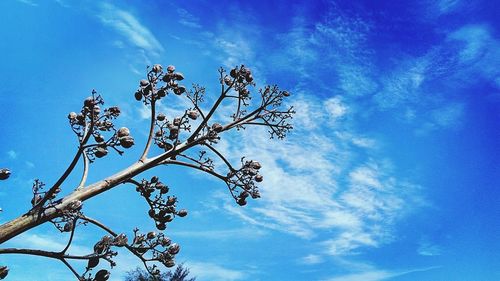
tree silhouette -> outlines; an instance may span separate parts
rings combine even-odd
[[[128,271],[126,276],[125,281],[157,281],[155,280],[162,281],[194,281],[197,279],[194,277],[188,277],[190,271],[181,264],[179,264],[173,272],[169,271],[169,272],[162,273],[159,277],[157,276],[153,276],[146,271],[139,268],[129,272]]]
[[[33,184],[32,208],[22,215],[0,226],[0,244],[45,223],[52,223],[61,233],[68,233],[68,241],[65,248],[58,252],[39,249],[7,248],[0,249],[0,254],[25,254],[45,257],[59,260],[76,276],[77,280],[98,281],[107,280],[111,274],[106,268],[96,271],[99,264],[107,263],[113,268],[118,248],[126,249],[141,260],[147,272],[156,278],[161,276],[158,263],[170,268],[175,265],[174,258],[181,248],[162,232],[174,218],[187,216],[187,210],[177,208],[177,196],[169,195],[169,187],[156,176],[149,179],[136,179],[142,172],[161,166],[182,166],[200,171],[219,179],[227,185],[230,194],[238,205],[244,206],[249,198],[255,199],[260,197],[257,185],[264,178],[258,173],[262,166],[259,162],[242,158],[238,164],[231,163],[217,148],[217,143],[225,132],[233,130],[238,131],[250,126],[265,126],[271,138],[283,139],[292,127],[289,122],[294,112],[292,107],[284,107],[283,100],[290,95],[276,86],[266,86],[252,93],[254,85],[252,72],[243,65],[226,72],[223,68],[219,69],[220,94],[213,104],[206,108],[204,102],[205,88],[194,83],[190,90],[178,83],[185,79],[182,73],[176,72],[174,66],[168,66],[165,71],[160,64],[147,69],[147,78],[140,81],[138,90],[134,94],[135,99],[150,108],[150,122],[146,144],[138,161],[119,172],[94,183],[87,185],[87,177],[92,163],[114,151],[120,155],[135,145],[135,140],[127,127],[116,128],[115,123],[121,112],[117,106],[103,108],[104,100],[94,89],[90,97],[86,98],[80,111],[68,113],[69,125],[77,138],[79,146],[70,164],[56,182],[49,186],[37,179]],[[159,232],[152,231],[144,233],[135,228],[131,237],[115,231],[99,221],[84,214],[84,202],[121,184],[132,184],[149,206],[148,216],[153,219]],[[68,250],[74,240],[75,228],[92,224],[107,234],[94,244],[93,251],[86,255],[72,255]],[[179,116],[167,116],[168,113],[158,112],[157,103],[173,94],[183,96],[189,101],[190,106]],[[80,183],[75,186],[63,186],[69,176],[80,162],[82,166]],[[223,103],[233,106],[231,112],[224,112],[226,123],[214,122],[215,114]],[[88,262],[84,270],[78,270],[71,262],[84,259]],[[152,145],[158,146],[163,152],[154,156],[148,156]],[[0,180],[6,180],[10,174],[10,169],[0,169]],[[6,278],[9,269],[5,266],[0,266],[0,279]],[[214,160],[222,163],[223,168],[216,167]]]

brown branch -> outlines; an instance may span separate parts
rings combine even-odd
[[[222,84],[221,89],[221,93],[219,97],[207,115],[206,118],[203,119],[201,123],[193,133],[188,139],[188,143],[194,140],[197,136],[200,131],[204,128],[220,104],[224,99],[226,96],[227,92],[231,89],[233,84],[234,84],[234,80],[233,83],[226,89],[224,89],[224,84]],[[222,71],[221,73],[221,77],[222,77],[223,73]]]
[[[207,143],[204,143],[205,147],[206,146],[213,152],[227,165],[230,170],[231,171],[235,171],[235,170],[228,160],[217,150],[211,145]]]
[[[166,160],[161,163],[162,164],[166,165],[170,164],[183,166],[188,167],[205,172],[224,181],[228,180],[227,179],[226,177],[219,174],[209,169],[203,168],[199,166],[193,164],[175,160]]]
[[[91,108],[91,121],[89,129],[81,142],[78,150],[72,161],[61,177],[58,180],[47,192],[43,198],[41,199],[39,203],[34,206],[30,211],[31,212],[36,211],[34,210],[39,209],[39,217],[43,209],[44,204],[50,199],[57,189],[66,179],[71,173],[75,167],[79,160],[84,150],[83,146],[87,143],[89,139],[92,134],[94,125],[94,112]]]
[[[149,132],[147,142],[143,152],[139,160],[140,162],[144,162],[146,159],[151,145],[152,139],[152,137],[154,133],[155,122],[156,114],[156,100],[153,93],[151,96],[151,116]]]
[[[82,153],[83,161],[84,168],[83,166],[83,172],[82,177],[78,186],[77,189],[83,188],[86,182],[88,176],[89,164],[89,160],[86,152],[84,150]]]

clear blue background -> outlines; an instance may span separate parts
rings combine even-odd
[[[8,0],[0,2],[0,166],[13,170],[11,179],[0,182],[1,223],[14,218],[29,208],[31,182],[37,177],[49,184],[55,181],[72,157],[77,144],[65,118],[68,112],[78,110],[93,88],[102,94],[107,104],[120,106],[124,114],[116,123],[130,127],[138,144],[121,158],[114,154],[91,166],[90,183],[132,164],[141,153],[148,124],[143,106],[133,100],[133,93],[144,76],[146,64],[174,64],[186,77],[186,85],[197,83],[207,86],[207,107],[217,94],[217,67],[250,66],[259,85],[276,83],[294,93],[288,102],[296,107],[295,130],[286,141],[268,141],[264,132],[251,129],[225,137],[219,146],[235,163],[243,154],[263,162],[262,198],[241,208],[234,203],[222,183],[186,169],[160,168],[155,173],[168,183],[190,215],[169,225],[167,234],[183,246],[178,258],[201,280],[340,280],[353,281],[398,280],[446,280],[485,281],[500,280],[500,168],[500,50],[498,4],[493,1],[440,0],[432,1],[193,1],[63,1]],[[155,227],[146,217],[147,207],[130,186],[122,186],[86,203],[84,212],[112,226],[116,231],[130,234],[135,225],[147,232]],[[67,280],[73,278],[62,264],[35,257],[1,256],[0,263],[11,267],[10,280]],[[64,245],[65,237],[49,226],[22,235],[2,246],[30,247],[57,250]],[[72,251],[86,254],[103,233],[91,227],[81,228]],[[120,252],[113,280],[139,265],[134,258]],[[183,104],[179,97],[168,97],[160,108],[171,117]],[[79,177],[78,170],[63,189],[69,193]]]

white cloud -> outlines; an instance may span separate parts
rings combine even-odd
[[[324,103],[324,104],[326,108],[326,112],[330,117],[333,121],[334,120],[341,117],[345,115],[348,110],[347,106],[341,101],[341,97],[339,96],[335,96],[335,97],[327,99]]]
[[[328,279],[325,281],[380,281],[385,280],[396,277],[417,272],[429,271],[440,267],[428,267],[426,268],[417,269],[402,271],[396,271],[378,270],[374,269],[357,273],[348,274]]]
[[[177,9],[177,13],[179,16],[179,23],[186,26],[194,28],[201,28],[201,26],[199,23],[199,19],[187,11],[187,10],[180,8]]]
[[[30,0],[17,0],[18,2],[32,6],[38,6],[38,4]]]
[[[459,0],[441,0],[435,2],[438,7],[441,14],[445,14],[450,12],[455,9],[459,5],[461,1]]]
[[[435,244],[430,243],[427,239],[424,239],[420,241],[418,250],[417,251],[419,255],[426,256],[437,256],[442,254],[442,248],[439,246]]]
[[[185,267],[189,269],[193,276],[196,276],[196,279],[201,281],[206,280],[232,281],[246,279],[244,271],[241,271],[227,268],[217,264],[213,263],[201,262],[193,261],[189,261],[185,263]]]
[[[29,234],[25,233],[15,237],[8,241],[8,244],[12,246],[21,248],[38,249],[49,251],[61,251],[66,247],[66,243],[67,235],[59,234],[61,235],[47,235]],[[89,254],[94,251],[84,246],[81,246],[73,242],[70,248],[68,253],[76,255],[85,255]],[[65,237],[62,240],[61,237]]]
[[[417,128],[415,132],[418,135],[424,135],[432,131],[444,128],[455,128],[459,127],[463,118],[464,112],[464,103],[451,103],[446,105],[441,108],[436,109],[432,111],[426,117],[427,121],[423,123],[421,127]]]
[[[306,256],[302,258],[301,258],[299,262],[303,264],[310,265],[318,264],[323,262],[323,258],[320,255],[310,254]]]
[[[7,154],[9,158],[13,160],[17,158],[18,155],[16,151],[12,150],[8,150],[10,151],[7,151]]]
[[[243,238],[246,240],[251,239],[255,239],[266,235],[266,231],[261,229],[247,228],[240,228],[238,229],[216,230],[185,231],[177,231],[173,230],[168,233],[172,236],[179,237],[199,238],[208,239],[214,239],[216,240],[221,239],[225,239],[235,237]]]
[[[294,119],[295,130],[291,133],[286,141],[277,143],[256,135],[265,134],[264,130],[256,133],[260,128],[246,128],[235,141],[223,139],[219,146],[224,155],[230,155],[235,163],[239,156],[246,155],[250,159],[256,159],[264,165],[262,171],[265,180],[261,190],[262,198],[250,203],[251,208],[237,208],[233,202],[224,204],[225,209],[251,224],[293,234],[306,239],[316,238],[319,232],[326,229],[332,234],[319,243],[325,254],[334,255],[344,255],[351,254],[364,247],[376,247],[391,240],[391,227],[409,208],[413,193],[417,187],[392,177],[392,168],[386,161],[366,159],[352,163],[353,159],[360,156],[356,152],[360,149],[369,155],[372,146],[368,140],[360,136],[348,125],[349,115],[348,106],[332,98],[326,102],[334,105],[333,113],[346,118],[340,118],[336,127],[332,129],[325,125],[332,116],[332,106],[325,106],[325,102],[305,94],[294,95],[298,115]],[[353,138],[357,141],[360,145],[354,144]]]
[[[463,41],[465,44],[459,53],[460,63],[469,63],[474,61],[484,55],[487,50],[488,46],[492,39],[488,30],[487,26],[475,25],[467,25],[451,33],[448,38],[454,40]]]
[[[100,6],[101,10],[98,16],[103,24],[112,28],[124,37],[131,45],[155,55],[159,55],[164,49],[163,47],[150,30],[146,27],[135,17],[130,13],[108,3],[104,3]]]

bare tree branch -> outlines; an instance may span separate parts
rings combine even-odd
[[[175,71],[175,67],[169,65],[164,72],[161,65],[155,65],[147,71],[147,78],[140,81],[139,88],[134,94],[135,99],[149,107],[151,115],[145,147],[138,162],[102,180],[86,185],[90,166],[96,160],[107,156],[110,149],[121,155],[136,143],[127,127],[115,128],[114,120],[121,114],[118,106],[100,110],[105,101],[95,91],[85,100],[80,113],[71,112],[68,117],[71,128],[78,138],[79,147],[71,162],[59,179],[46,191],[43,182],[37,179],[33,184],[32,210],[0,226],[0,244],[49,221],[61,232],[69,233],[69,238],[64,248],[58,252],[35,249],[22,249],[12,248],[0,249],[0,254],[23,254],[58,259],[81,281],[99,281],[108,279],[110,272],[101,268],[92,278],[92,271],[101,259],[106,261],[112,268],[115,264],[113,258],[119,253],[111,249],[125,248],[141,260],[149,273],[159,277],[160,271],[155,262],[171,268],[175,263],[175,256],[181,248],[162,232],[174,218],[187,216],[187,210],[177,208],[178,198],[169,194],[169,187],[155,176],[150,179],[134,180],[142,173],[158,166],[177,165],[201,171],[217,178],[225,183],[236,203],[242,206],[247,204],[247,198],[260,198],[257,184],[264,179],[259,173],[261,166],[258,161],[241,159],[241,167],[231,164],[227,156],[220,152],[215,145],[226,131],[255,125],[267,127],[271,137],[283,138],[292,127],[288,122],[294,113],[293,108],[281,110],[283,98],[289,96],[288,92],[279,90],[277,86],[268,86],[258,91],[261,101],[250,111],[250,87],[255,86],[251,71],[243,66],[233,68],[227,75],[224,69],[219,69],[220,94],[207,113],[203,112],[200,105],[206,89],[195,84],[191,92],[179,84],[184,78],[183,74]],[[126,235],[117,233],[104,224],[83,214],[83,202],[124,183],[132,183],[140,196],[144,198],[149,207],[148,216],[155,221],[159,233],[152,231],[145,234],[134,228],[134,238],[129,242]],[[67,253],[74,241],[76,227],[87,224],[93,225],[107,233],[94,246],[94,252],[86,255],[71,255]],[[186,109],[182,115],[169,120],[164,113],[157,113],[157,102],[170,94],[183,95],[192,103],[193,107]],[[60,196],[61,186],[73,172],[80,158],[84,158],[81,180],[73,191],[64,197]],[[215,114],[225,100],[234,105],[234,111],[231,115],[232,121],[225,126],[213,121]],[[228,172],[224,175],[216,171],[211,155],[215,155],[227,166]],[[70,264],[69,260],[88,260],[88,265],[81,274]],[[149,157],[153,144],[164,150],[159,155]],[[9,169],[0,169],[0,180],[6,180],[10,174]],[[194,147],[208,147],[208,153],[204,150],[198,150],[198,156],[192,156]],[[192,122],[200,117],[201,121],[191,133]],[[9,272],[7,268],[1,267],[3,274]]]

